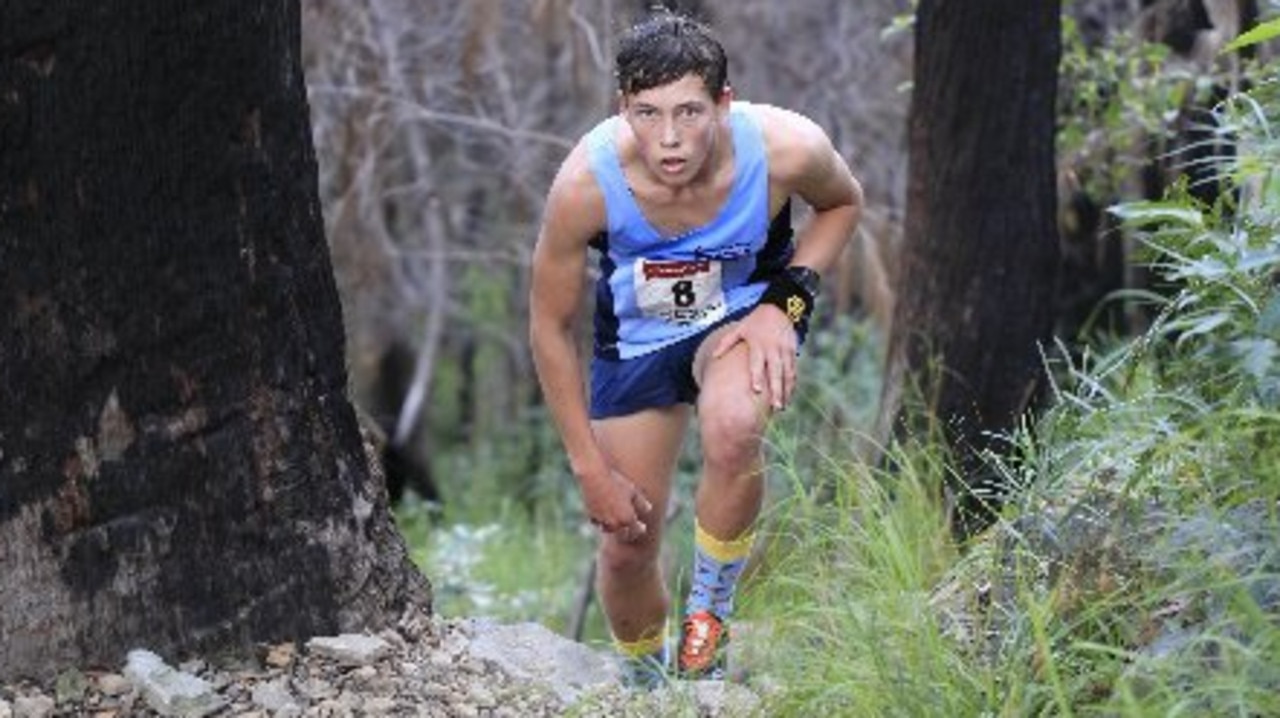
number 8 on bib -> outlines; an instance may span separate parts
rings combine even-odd
[[[726,312],[726,303],[723,291],[721,263],[714,260],[680,260],[658,261],[637,259],[634,269],[634,277],[637,305],[645,316],[659,318],[676,325],[708,324],[722,318]]]

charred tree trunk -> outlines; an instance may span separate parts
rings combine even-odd
[[[1049,339],[1053,320],[1053,293],[1058,256],[1054,162],[1054,112],[1060,44],[1060,2],[921,0],[917,9],[915,83],[910,119],[910,158],[906,231],[900,269],[901,296],[895,307],[880,414],[881,435],[908,432],[920,426],[911,419],[922,417],[937,422],[955,453],[965,486],[952,487],[961,504],[960,533],[970,530],[969,517],[985,518],[970,488],[996,489],[983,467],[982,452],[999,448],[992,436],[1011,431],[1043,382],[1040,343]]]
[[[408,560],[346,395],[341,314],[320,218],[306,96],[300,65],[299,8],[296,0],[173,3],[168,0],[8,0],[0,8],[0,679],[42,677],[65,665],[119,666],[127,649],[143,646],[171,656],[387,624],[413,606],[429,609],[430,587]]]

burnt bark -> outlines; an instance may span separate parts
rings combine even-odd
[[[983,511],[969,489],[998,490],[982,459],[983,452],[1002,448],[997,436],[1011,432],[1040,389],[1044,376],[1040,348],[1052,331],[1054,286],[1058,257],[1054,163],[1054,112],[1060,44],[1060,2],[921,0],[917,9],[915,83],[909,122],[910,161],[905,235],[880,414],[881,436],[910,433],[924,426],[939,426],[957,456],[961,486],[954,487],[964,514]]]
[[[42,677],[69,664],[119,667],[127,650],[142,646],[176,658],[197,652],[245,649],[254,642],[384,626],[410,608],[430,608],[430,587],[410,562],[389,514],[384,486],[366,451],[347,394],[342,319],[320,216],[306,95],[300,65],[299,7],[296,0],[177,3],[166,0],[10,0],[0,5],[0,474],[0,681],[23,675]]]

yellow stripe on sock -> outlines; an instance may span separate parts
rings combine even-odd
[[[627,642],[614,637],[614,644],[617,651],[625,657],[641,657],[653,655],[661,651],[666,643],[665,629],[663,631],[636,641]]]
[[[695,521],[695,539],[697,547],[716,560],[722,563],[732,562],[744,558],[749,554],[755,538],[754,530],[750,531],[736,539],[727,541],[716,538],[707,532],[700,523]]]

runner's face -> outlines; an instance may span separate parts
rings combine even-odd
[[[718,101],[709,94],[702,79],[691,73],[674,82],[624,96],[621,107],[622,113],[637,140],[640,155],[647,169],[658,181],[671,186],[686,185],[698,177],[708,165],[707,161],[714,151],[723,113],[727,111],[731,97],[727,89]]]

